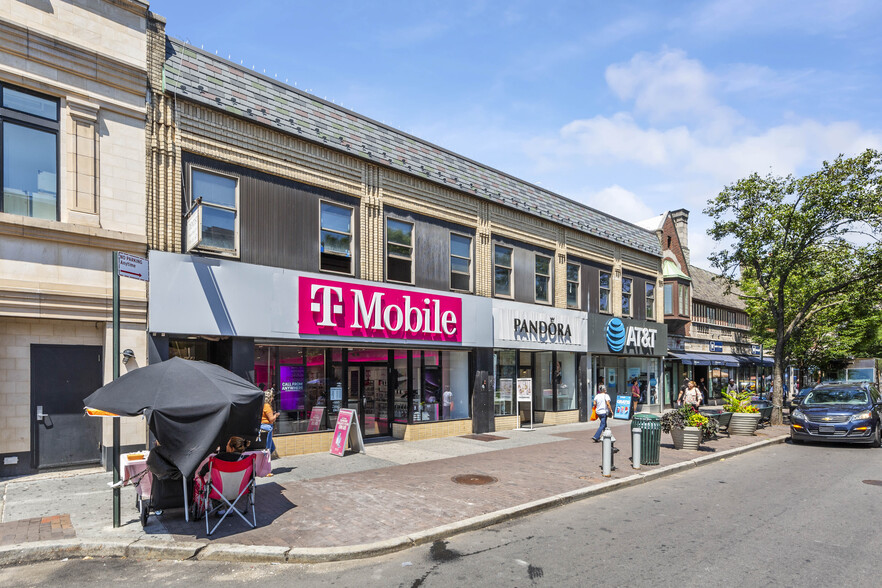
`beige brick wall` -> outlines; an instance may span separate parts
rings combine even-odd
[[[33,418],[31,414],[30,349],[31,344],[78,345],[90,345],[111,347],[106,335],[109,331],[104,323],[89,321],[82,321],[12,318],[0,318],[0,412],[0,453],[29,452],[31,444],[30,431]],[[123,419],[121,440],[123,444],[143,443],[146,437],[144,418]],[[147,354],[142,328],[123,329],[121,336],[122,348],[132,348],[142,363]],[[110,354],[105,351],[105,381],[109,381],[112,367],[108,359]],[[109,418],[105,426],[105,445],[111,443]],[[121,369],[121,374],[136,367],[137,363],[132,361]]]
[[[518,427],[518,415],[512,415],[510,416],[499,416],[495,417],[495,431],[500,431],[513,430]]]
[[[411,424],[393,423],[393,437],[407,441],[433,439],[455,436],[467,435],[472,433],[472,420],[453,420],[451,421],[445,421]]]

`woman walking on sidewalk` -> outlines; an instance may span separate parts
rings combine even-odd
[[[606,427],[607,419],[612,410],[610,403],[610,396],[607,394],[604,380],[601,376],[598,380],[598,390],[594,400],[594,407],[597,415],[600,421],[599,427],[593,438],[594,443],[600,442],[600,437]]]

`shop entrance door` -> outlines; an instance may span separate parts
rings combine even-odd
[[[361,428],[365,437],[390,436],[388,385],[387,386],[388,368],[385,364],[362,364],[358,366],[349,366],[349,407],[357,409]]]

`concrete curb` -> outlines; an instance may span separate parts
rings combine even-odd
[[[101,542],[75,539],[58,541],[30,543],[0,547],[0,566],[19,565],[75,557],[125,557],[145,559],[196,560],[253,563],[320,563],[376,557],[490,526],[616,490],[644,483],[774,444],[783,443],[790,435],[782,435],[748,445],[677,463],[646,472],[635,470],[632,475],[459,521],[412,534],[383,541],[351,546],[324,548],[292,548],[281,546],[259,546],[235,544],[137,540],[130,542]]]

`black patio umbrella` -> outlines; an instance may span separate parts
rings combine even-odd
[[[163,456],[175,466],[183,476],[190,477],[204,457],[232,436],[255,437],[259,430],[264,393],[254,385],[220,366],[205,362],[173,358],[166,361],[134,370],[97,390],[84,400],[87,413],[99,416],[145,416],[151,430],[160,444]]]

